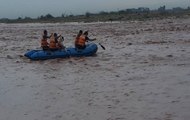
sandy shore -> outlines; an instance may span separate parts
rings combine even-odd
[[[87,24],[83,23],[29,24],[0,24],[0,102],[0,120],[189,120],[190,118],[190,51],[190,19],[165,19],[163,20],[156,20],[143,22],[135,21],[131,22],[99,23],[91,23]],[[27,50],[38,49],[41,35],[44,29],[48,29],[49,33],[56,32],[63,35],[65,38],[64,45],[73,47],[74,37],[80,29],[85,30],[89,30],[90,37],[97,37],[96,43],[101,43],[106,47],[105,51],[100,46],[96,56],[83,58],[56,59],[41,61],[32,61],[22,56]]]

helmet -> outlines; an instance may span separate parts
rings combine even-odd
[[[47,34],[47,30],[44,30],[44,34]]]
[[[81,30],[79,30],[79,33],[82,34],[84,32]]]
[[[57,35],[57,33],[54,33],[55,38]]]

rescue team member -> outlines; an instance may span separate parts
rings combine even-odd
[[[61,35],[57,36],[57,33],[54,33],[53,35],[53,32],[50,38],[49,49],[55,51],[53,50],[58,50],[59,49],[58,44],[58,38],[62,36]]]
[[[43,50],[45,50],[49,49],[49,44],[47,40],[47,39],[51,37],[47,35],[49,34],[48,33],[47,30],[44,30],[43,35],[41,41],[41,46]]]
[[[57,45],[58,49],[65,49],[65,46],[63,44],[64,38],[65,37],[61,36],[58,38],[58,42]]]
[[[75,48],[77,48],[77,44],[81,35],[84,33],[82,32],[84,31],[80,30],[75,39]]]
[[[80,36],[78,40],[76,40],[75,44],[76,48],[81,49],[85,49],[86,48],[86,44],[85,43],[89,41],[93,41],[97,39],[96,38],[92,39],[91,40],[88,36],[88,31],[86,31],[83,33],[84,34]]]

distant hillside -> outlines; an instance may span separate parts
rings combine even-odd
[[[59,17],[55,17],[50,14],[40,16],[40,17],[32,19],[33,18],[27,17],[23,18],[19,17],[16,19],[8,19],[6,18],[0,19],[1,24],[2,23],[43,23],[66,22],[94,22],[101,21],[103,22],[108,21],[112,22],[113,21],[119,21],[138,20],[142,20],[157,19],[161,19],[169,17],[189,17],[190,15],[190,7],[186,8],[186,9],[178,7],[170,9],[166,9],[166,7],[164,6],[162,6],[156,10],[151,10],[148,8],[144,7],[127,9],[118,11],[106,12],[103,11],[98,13],[94,13],[86,12],[86,14],[84,15],[62,15]]]

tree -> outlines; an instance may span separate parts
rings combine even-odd
[[[65,14],[62,14],[61,17],[64,18],[65,16]]]
[[[90,12],[86,12],[85,16],[88,18],[90,17],[91,13]]]
[[[20,17],[18,17],[17,20],[22,20],[22,18]]]
[[[109,14],[107,12],[103,11],[99,12],[100,16],[101,15]]]
[[[48,14],[44,17],[47,19],[55,18],[50,14]]]
[[[42,15],[37,19],[47,20],[45,19],[50,19],[55,18],[50,14],[48,14],[44,16]]]
[[[162,5],[159,9],[158,7],[158,11],[162,13],[166,11],[166,9],[165,4],[163,7]]]

